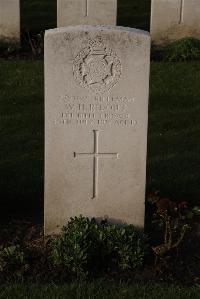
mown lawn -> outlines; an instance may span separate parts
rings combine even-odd
[[[43,113],[44,109],[43,104],[43,65],[42,61],[13,61],[9,62],[1,60],[0,63],[0,105],[1,109],[0,118],[0,133],[1,147],[0,164],[1,174],[0,179],[1,201],[1,220],[9,215],[12,219],[12,214],[19,213],[22,215],[30,215],[32,210],[37,208],[37,215],[42,211],[43,193],[43,141],[44,137],[43,128]]]
[[[189,200],[196,199],[199,205],[200,187],[200,144],[199,140],[200,132],[199,118],[200,108],[200,90],[199,86],[200,78],[200,62],[165,63],[161,62],[152,62],[151,67],[150,96],[149,125],[148,146],[147,190],[155,191],[156,189],[160,190],[162,194],[169,195],[175,198],[184,197]]]
[[[56,27],[56,10],[57,12],[56,3],[57,0],[21,0],[21,23],[22,31],[29,31],[34,33],[38,33],[47,29]],[[128,26],[143,29],[149,30],[150,16],[150,10],[151,0],[118,0],[118,19],[117,23],[121,26]]]
[[[200,288],[199,286],[187,287],[176,286],[172,285],[160,284],[152,284],[146,285],[136,284],[132,285],[112,283],[108,283],[100,281],[92,283],[77,283],[61,285],[56,285],[52,284],[46,285],[34,285],[29,284],[27,285],[19,284],[0,286],[0,299],[46,299],[44,298],[53,299],[68,299],[66,298],[75,299],[134,299],[132,298],[141,299],[190,299],[199,299]]]
[[[200,193],[200,144],[199,140],[200,132],[199,120],[200,110],[200,90],[199,86],[200,78],[200,62],[188,62],[176,63],[152,62],[151,67],[150,96],[148,147],[147,192],[160,190],[161,194],[176,198],[183,197],[198,204]],[[1,147],[0,164],[1,174],[0,179],[1,201],[1,220],[6,216],[12,217],[13,213],[27,217],[35,214],[38,218],[43,212],[43,189],[44,123],[43,61],[10,61],[0,60],[0,105],[1,109],[0,122],[0,133]]]

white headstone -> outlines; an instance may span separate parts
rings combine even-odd
[[[150,52],[150,35],[144,31],[128,28],[109,26],[85,26],[87,25],[48,30],[45,35],[45,230],[46,234],[55,232],[72,217],[81,215],[100,219],[105,218],[112,222],[131,223],[143,227],[144,221],[145,183],[147,135],[148,103]]]
[[[117,17],[117,0],[57,0],[57,27],[63,27],[73,25],[116,25]]]
[[[20,4],[19,0],[0,0],[0,40],[17,43],[20,41]]]
[[[166,44],[173,41],[186,37],[191,37],[200,38],[200,0],[152,0],[151,19],[151,32],[152,42],[155,44]]]

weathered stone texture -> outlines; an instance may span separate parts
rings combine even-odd
[[[145,181],[146,167],[149,74],[150,54],[150,41],[149,34],[143,31],[128,28],[109,26],[77,26],[46,31],[45,39],[45,179],[45,233],[55,232],[73,216],[81,215],[99,219],[106,218],[110,221],[121,223],[132,223],[139,226],[144,226]]]

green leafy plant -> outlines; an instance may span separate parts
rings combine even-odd
[[[165,61],[170,61],[168,62],[177,61],[184,61],[195,60],[200,59],[200,40],[193,38],[185,38],[180,40],[179,40],[172,43],[165,47],[163,51],[163,57]]]
[[[151,53],[151,59],[157,61],[174,62],[185,61],[200,60],[200,40],[190,37],[188,38],[184,38],[173,42],[167,45],[163,46],[158,46],[154,44],[152,44]]]
[[[24,274],[28,269],[29,266],[26,262],[24,253],[21,249],[19,245],[15,245],[7,247],[3,248],[0,248],[0,277],[6,278],[7,280],[12,279],[23,279]]]
[[[108,256],[110,256],[113,263],[115,267],[117,266],[120,270],[134,269],[141,266],[143,263],[145,254],[148,250],[148,245],[147,238],[142,231],[132,225],[129,225],[121,227],[107,223],[101,226],[102,231],[101,233],[103,240],[103,244],[106,244],[105,248]]]
[[[62,269],[76,274],[77,275],[87,275],[88,273],[102,271],[108,271],[114,269],[122,270],[129,269],[134,269],[142,265],[148,246],[147,238],[143,232],[133,226],[134,225],[120,226],[110,224],[105,221],[98,223],[93,219],[91,220],[87,218],[80,216],[71,219],[67,225],[63,227],[61,234],[51,241],[51,260],[53,265]]]

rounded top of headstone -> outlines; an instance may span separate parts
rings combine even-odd
[[[104,32],[108,31],[119,32],[119,33],[124,32],[133,34],[145,37],[150,38],[150,36],[149,32],[139,29],[127,27],[118,26],[108,25],[78,25],[76,26],[70,26],[51,29],[45,31],[45,36],[53,35],[58,34],[70,33],[87,32],[96,32],[94,31]]]

